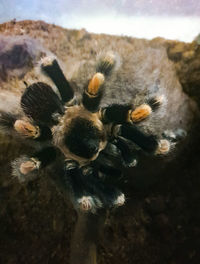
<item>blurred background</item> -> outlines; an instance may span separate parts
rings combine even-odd
[[[20,20],[28,19],[37,20],[43,20],[46,22],[53,23],[67,28],[78,29],[84,28],[89,32],[131,36],[141,38],[145,38],[150,39],[159,36],[171,39],[175,39],[190,42],[200,33],[200,0],[0,0],[0,24],[13,19]]]

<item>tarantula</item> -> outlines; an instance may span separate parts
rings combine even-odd
[[[137,153],[139,149],[151,155],[162,154],[166,154],[170,148],[170,142],[166,139],[158,139],[156,135],[149,135],[141,131],[136,125],[145,119],[162,104],[163,97],[159,96],[151,98],[136,108],[131,104],[112,104],[102,108],[99,107],[106,84],[106,80],[115,68],[116,62],[116,57],[112,54],[108,54],[100,58],[96,66],[96,72],[86,85],[81,98],[76,97],[75,93],[70,84],[64,75],[56,59],[52,57],[46,57],[41,60],[40,68],[54,83],[58,89],[59,95],[50,86],[43,82],[34,83],[26,88],[21,98],[21,107],[25,115],[21,116],[5,112],[1,112],[0,119],[0,126],[21,136],[32,140],[41,144],[41,149],[29,157],[25,155],[21,156],[12,162],[13,174],[18,178],[21,183],[35,178],[39,171],[55,161],[58,156],[63,160],[63,178],[71,198],[74,207],[79,210],[94,212],[99,208],[109,208],[119,206],[124,204],[125,198],[124,194],[114,186],[105,182],[104,178],[114,176],[121,172],[121,168],[126,167],[134,167],[137,162]]]

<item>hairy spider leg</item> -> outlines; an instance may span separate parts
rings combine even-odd
[[[121,163],[121,154],[119,150],[118,149],[116,154],[116,146],[113,145],[114,144],[107,143],[111,146],[112,145],[112,149],[110,146],[109,148],[110,152],[107,152],[106,149],[101,152],[100,153],[98,157],[95,161],[95,166],[97,166],[99,172],[99,176],[102,178],[107,178],[108,180],[112,180],[112,176],[115,179],[119,179],[122,175],[122,173],[121,168],[122,170]]]
[[[120,150],[124,167],[135,167],[137,164],[137,153],[136,149],[132,149],[134,148],[129,144],[131,142],[129,142],[123,138],[119,137],[118,138],[114,140],[113,144]]]
[[[91,80],[90,80],[88,85],[84,91],[82,98],[82,102],[84,106],[88,111],[92,112],[96,112],[98,111],[100,102],[102,98],[103,92],[104,75],[101,73],[96,73]]]
[[[13,114],[0,111],[0,130],[8,134],[18,134],[24,138],[35,139],[33,140],[40,141],[51,140],[52,138],[52,134],[50,129],[46,126],[40,124],[33,124],[32,122],[25,120],[19,118],[22,118],[18,115]]]
[[[101,57],[97,64],[96,68],[96,72],[93,76],[84,90],[83,96],[82,98],[82,102],[85,108],[89,111],[93,112],[97,112],[98,111],[100,102],[103,94],[103,90],[105,79],[105,78],[109,76],[114,68],[116,63],[116,59],[114,55],[112,54],[108,54],[102,57]]]
[[[34,83],[26,88],[21,98],[21,106],[25,114],[36,122],[48,125],[52,125],[56,124],[57,120],[55,120],[54,115],[55,113],[59,113],[61,115],[65,114],[64,113],[64,108],[61,101],[57,95],[52,89],[50,86],[42,82],[36,82],[38,83]]]
[[[140,105],[133,110],[131,112],[131,110],[129,111],[128,120],[130,122],[136,123],[142,121],[148,117],[152,112],[153,111],[157,110],[163,102],[164,96],[157,96],[152,98],[151,98],[145,103],[144,104]]]
[[[115,136],[120,136],[132,141],[134,143],[140,147],[145,151],[149,153],[160,154],[165,154],[169,151],[170,147],[170,142],[164,139],[162,140],[158,140],[157,136],[152,135],[148,135],[145,133],[141,131],[135,125],[129,124],[121,124],[123,125],[118,125],[114,127],[114,132]]]
[[[88,166],[87,167],[83,167],[82,170],[84,175],[84,179],[87,184],[86,188],[87,188],[92,195],[93,196],[97,196],[102,203],[104,208],[110,208],[123,205],[125,201],[125,197],[123,193],[119,190],[116,188],[112,186],[107,184],[108,183],[101,181],[103,180],[97,176],[99,175],[94,172],[92,167]]]
[[[132,167],[136,166],[137,162],[137,151],[133,146],[133,145],[130,141],[126,140],[123,138],[118,137],[118,138],[112,141],[112,143],[108,142],[105,149],[102,152],[102,154],[106,154],[106,155],[110,162],[110,160],[114,159],[118,160],[115,162],[120,162],[120,164],[122,159],[122,165],[125,167]],[[106,158],[104,156],[104,160],[101,164],[103,165],[103,162],[106,164],[107,164]],[[100,162],[102,158],[100,155]],[[117,167],[114,165],[113,163],[113,167]]]
[[[51,57],[46,57],[42,59],[41,63],[41,67],[42,71],[48,75],[57,87],[61,96],[61,98],[64,103],[68,103],[73,100],[74,96],[74,92],[68,81],[65,76],[56,59]]]
[[[51,140],[52,138],[52,133],[49,127],[42,125],[37,125],[33,124],[28,121],[17,119],[14,124],[14,128],[22,137],[33,139],[37,141],[42,141]]]
[[[44,168],[53,162],[56,158],[56,149],[53,147],[47,147],[38,152],[34,153],[32,157],[28,157],[27,155],[23,155],[16,159],[12,162],[12,172],[13,176],[17,177],[19,181],[19,182],[24,183],[22,182],[27,182],[34,179],[38,177],[39,171],[39,170]]]
[[[107,123],[117,123],[119,124],[124,123],[128,121],[128,114],[130,110],[131,112],[132,106],[131,104],[112,104],[102,109],[101,110],[101,116],[102,122],[106,124]]]
[[[86,183],[81,170],[80,169],[78,163],[72,160],[67,160],[66,163],[64,171],[64,180],[69,193],[70,199],[75,209],[79,211],[89,211],[95,213],[97,209],[102,207],[102,204],[100,200],[96,196],[92,195],[91,194],[88,190],[86,186],[87,183]]]
[[[125,200],[124,194],[116,188],[109,186],[103,182],[98,176],[91,166],[87,166],[80,168],[78,164],[74,161],[71,160],[66,162],[65,173],[64,175],[65,183],[70,195],[70,198],[74,206],[78,210],[85,211],[89,211],[95,213],[97,209],[104,207],[105,208],[109,208],[117,206],[121,206]]]
[[[125,123],[127,122],[132,123],[136,123],[141,121],[145,119],[154,111],[160,106],[163,100],[163,96],[157,96],[150,99],[145,103],[133,109],[133,105],[129,104],[113,104],[106,107],[101,110],[101,117],[103,122],[106,123],[112,123],[110,122],[119,123]]]

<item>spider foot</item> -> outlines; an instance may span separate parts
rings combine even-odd
[[[14,128],[19,134],[24,136],[28,138],[32,138],[35,139],[39,137],[41,133],[40,134],[40,130],[39,126],[35,126],[33,125],[29,122],[22,120],[16,120],[14,124]]]
[[[44,67],[52,66],[52,65],[54,61],[55,60],[56,60],[54,56],[44,56],[46,57],[42,57],[39,63],[41,64],[39,65],[43,68]]]
[[[131,168],[137,166],[138,160],[137,161],[136,157],[131,157],[133,158],[129,158],[129,160],[123,160],[122,162],[124,167],[127,168]]]
[[[158,146],[155,152],[156,155],[164,155],[168,153],[170,149],[170,143],[169,141],[165,139],[161,139],[158,143]]]
[[[112,71],[115,67],[118,61],[118,59],[116,55],[112,52],[109,52],[100,57],[97,64],[96,69],[97,72],[100,72],[106,76],[108,76]]]
[[[12,167],[12,175],[18,179],[20,183],[24,183],[34,179],[38,177],[38,171],[41,165],[41,162],[38,160],[34,158],[31,158],[25,155],[23,156],[22,156],[13,161],[11,165]]]
[[[113,205],[117,207],[119,206],[123,206],[125,202],[125,195],[122,193],[114,200]]]
[[[149,106],[150,106],[153,111],[157,110],[163,103],[165,100],[165,99],[164,95],[160,95],[153,97],[148,100],[147,102]]]
[[[86,212],[91,211],[89,212],[95,213],[97,209],[102,207],[102,203],[101,202],[97,197],[87,196],[82,196],[81,198],[77,199],[78,207],[81,211],[85,211]]]

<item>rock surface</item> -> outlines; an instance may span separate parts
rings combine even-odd
[[[121,71],[112,84],[116,85],[120,82],[125,85],[128,93],[133,96],[133,85],[137,101],[137,95],[141,90],[145,95],[149,89],[156,89],[160,86],[164,87],[168,100],[165,116],[160,124],[160,132],[167,128],[177,128],[181,125],[188,133],[187,139],[178,146],[179,150],[166,164],[159,159],[153,160],[146,158],[139,164],[137,168],[128,170],[125,177],[119,182],[127,197],[126,205],[108,214],[98,245],[98,264],[120,263],[155,264],[182,264],[199,263],[200,259],[200,199],[199,132],[199,117],[195,102],[182,92],[181,88],[200,104],[200,48],[198,38],[189,44],[157,38],[151,41],[122,37],[90,34],[84,30],[78,31],[65,29],[39,21],[26,21],[18,22],[12,21],[0,25],[0,109],[18,111],[17,100],[26,85],[43,78],[38,72],[33,69],[40,57],[46,54],[55,54],[60,60],[66,75],[77,90],[83,88],[85,75],[81,71],[80,65],[89,75],[94,66],[94,57],[104,49],[118,50],[123,59],[121,63]],[[69,263],[70,243],[72,234],[76,220],[76,215],[70,203],[64,199],[63,195],[47,177],[48,171],[38,180],[30,183],[26,186],[22,186],[10,176],[10,161],[22,153],[29,151],[30,146],[26,147],[9,136],[0,135],[0,195],[1,199],[0,212],[0,262],[6,264],[23,263]],[[149,83],[155,84],[155,87],[149,87]],[[153,124],[152,131],[157,124]]]

